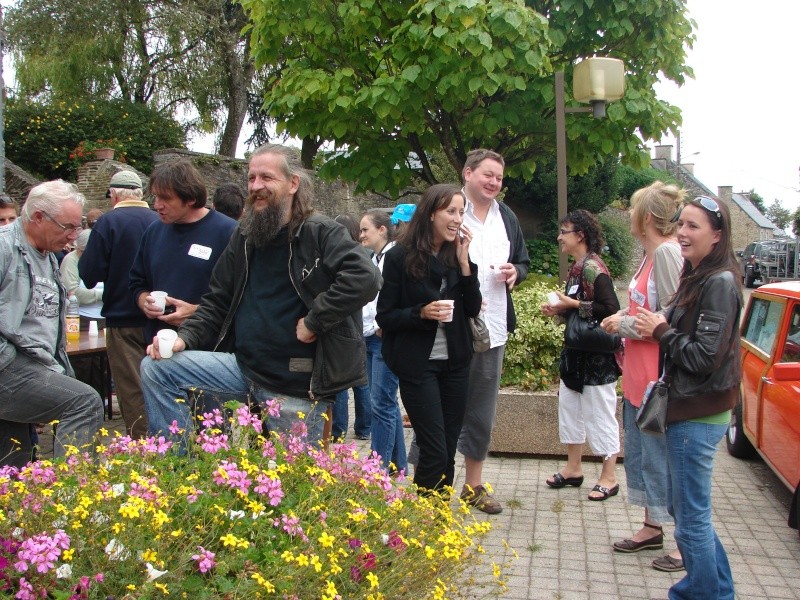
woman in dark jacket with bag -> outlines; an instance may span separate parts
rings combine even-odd
[[[587,340],[579,345],[581,349],[569,345],[565,329],[565,346],[561,353],[559,365],[560,382],[559,397],[559,434],[561,442],[567,445],[567,465],[545,482],[554,489],[569,486],[579,487],[583,484],[582,461],[582,448],[587,439],[593,452],[604,458],[599,480],[587,497],[591,501],[603,501],[619,492],[615,471],[616,460],[620,449],[619,426],[616,417],[616,382],[621,373],[612,350],[600,352],[595,340]],[[562,251],[572,256],[574,260],[567,279],[566,294],[558,293],[559,301],[554,304],[545,304],[541,308],[545,315],[568,319],[572,317],[598,323],[619,310],[619,303],[607,267],[599,256],[602,246],[602,232],[596,217],[584,209],[570,212],[561,222],[558,240]],[[609,336],[598,326],[593,330],[610,342]]]
[[[701,196],[684,205],[679,217],[677,237],[685,261],[678,289],[668,317],[643,310],[635,316],[637,331],[658,341],[661,349],[661,361],[669,387],[667,422],[668,509],[675,519],[675,536],[687,572],[686,576],[670,588],[669,600],[734,600],[734,584],[727,556],[711,522],[711,483],[714,454],[730,422],[731,410],[738,401],[741,372],[739,321],[742,306],[741,275],[737,260],[732,250],[730,213],[726,205],[711,198]]]
[[[397,243],[384,257],[384,285],[378,297],[376,320],[383,332],[382,354],[389,368],[398,376],[402,402],[412,422],[420,452],[414,480],[420,488],[434,490],[453,485],[455,452],[465,410],[469,367],[473,350],[468,318],[477,316],[482,306],[476,265],[470,262],[468,252],[472,234],[463,224],[465,200],[457,186],[437,183],[423,194],[412,219]]]

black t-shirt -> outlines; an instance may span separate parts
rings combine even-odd
[[[305,344],[296,339],[296,327],[297,321],[308,313],[307,309],[295,290],[289,276],[289,248],[285,228],[271,245],[256,249],[253,254],[249,276],[235,319],[237,360],[245,376],[256,383],[273,392],[298,397],[307,397],[310,386],[311,371],[317,343]]]

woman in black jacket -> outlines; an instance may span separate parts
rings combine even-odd
[[[718,444],[727,431],[732,409],[738,401],[741,372],[739,321],[742,305],[740,268],[732,250],[730,214],[726,204],[701,195],[685,205],[679,215],[677,237],[685,261],[676,295],[667,317],[644,310],[636,314],[636,329],[640,335],[651,337],[660,343],[662,369],[669,384],[666,434],[668,478],[668,510],[675,520],[675,538],[683,558],[686,576],[670,588],[670,600],[733,600],[735,596],[733,579],[727,556],[711,522],[711,484],[713,463]]]
[[[470,262],[468,252],[472,234],[463,224],[465,200],[457,186],[437,183],[423,194],[412,219],[395,246],[384,257],[384,284],[378,299],[376,320],[383,332],[382,354],[389,368],[398,376],[402,401],[414,427],[420,454],[414,481],[420,488],[434,490],[453,485],[455,452],[465,410],[469,366],[473,350],[468,318],[479,315],[481,300],[476,265]]]

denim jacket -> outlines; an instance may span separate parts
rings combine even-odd
[[[56,357],[36,345],[20,327],[26,310],[33,297],[33,274],[31,262],[28,255],[28,245],[24,242],[22,220],[18,219],[13,223],[0,229],[0,370],[9,365],[20,352],[56,372],[63,372],[70,377],[74,374],[66,353],[66,329],[65,318],[67,297],[65,289],[61,281],[57,261],[52,252],[48,255],[60,293],[60,329],[58,337]]]

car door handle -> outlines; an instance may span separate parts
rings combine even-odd
[[[773,384],[774,382],[769,378],[765,376],[762,376],[761,379],[762,382],[766,384]]]

